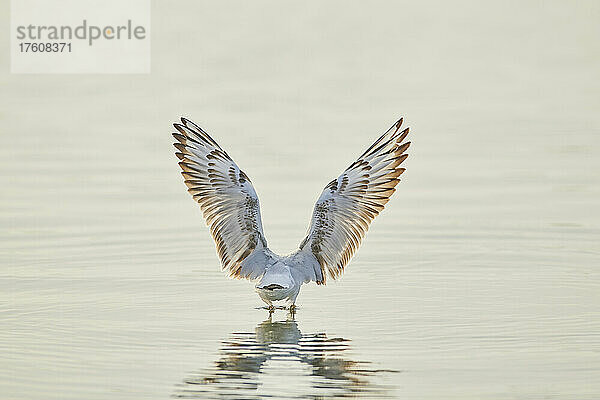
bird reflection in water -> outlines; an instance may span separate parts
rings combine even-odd
[[[215,362],[213,367],[189,377],[176,387],[174,398],[230,399],[293,398],[301,399],[364,398],[370,399],[391,397],[391,387],[380,383],[376,384],[374,380],[381,381],[387,375],[399,371],[369,369],[369,362],[348,359],[346,352],[350,349],[349,340],[341,338],[330,338],[324,333],[305,334],[300,331],[292,313],[288,315],[286,320],[273,322],[271,313],[268,319],[257,326],[254,333],[232,333],[228,339],[223,341],[219,353],[219,360]]]

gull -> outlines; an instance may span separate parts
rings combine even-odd
[[[406,158],[410,142],[405,140],[410,128],[401,129],[403,119],[398,120],[336,178],[327,184],[316,202],[306,237],[301,242],[297,250],[286,256],[277,255],[268,248],[262,225],[259,199],[249,178],[211,136],[189,119],[181,118],[181,123],[175,123],[176,154],[188,191],[199,205],[214,240],[222,268],[232,278],[256,281],[255,290],[271,312],[275,309],[273,302],[284,301],[292,312],[296,310],[295,302],[302,284],[312,282],[324,286],[328,277],[335,280],[340,277],[359,246],[373,219],[381,212],[393,193],[405,168],[400,167]]]

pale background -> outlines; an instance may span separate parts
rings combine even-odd
[[[421,399],[596,399],[600,394],[600,23],[600,2],[562,2],[241,2],[155,1],[152,10],[152,73],[148,75],[9,75],[8,12],[1,12],[0,89],[0,391],[6,399],[163,399],[173,395],[231,398],[238,389],[190,382],[220,371],[223,342],[239,331],[251,334],[267,316],[249,282],[225,280],[197,206],[186,193],[173,154],[170,124],[183,114],[205,127],[250,176],[261,199],[264,227],[271,249],[285,253],[295,249],[305,233],[312,207],[322,188],[401,115],[410,127],[413,144],[399,190],[374,225],[340,283],[302,288],[296,327],[304,334],[320,333],[350,340],[344,360],[367,362],[362,393],[341,379],[325,378],[295,358],[269,361],[260,372],[247,373],[258,389],[246,388],[245,398],[264,394],[284,398],[358,396]]]

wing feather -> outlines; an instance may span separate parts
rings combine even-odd
[[[177,131],[173,135],[177,141],[174,145],[186,186],[193,198],[200,206],[207,224],[215,241],[217,253],[221,261],[222,267],[231,277],[257,279],[272,260],[273,255],[268,248],[263,230],[258,197],[248,177],[222,148],[201,128],[183,117],[180,123],[173,124]]]
[[[344,268],[357,250],[373,219],[379,214],[394,192],[400,176],[406,169],[399,167],[409,155],[405,153],[411,144],[405,141],[410,128],[400,130],[403,120],[401,119],[382,135],[337,178],[327,185],[315,205],[307,236],[300,245],[300,252],[311,252],[321,267],[321,279],[317,284],[324,284],[328,274],[334,280],[343,273]]]

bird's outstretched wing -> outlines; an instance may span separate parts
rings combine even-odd
[[[203,130],[191,121],[181,117],[181,124],[175,122],[174,126],[178,132],[172,135],[179,141],[173,145],[178,149],[176,153],[188,191],[199,204],[216,244],[217,251],[223,267],[231,277],[255,279],[261,276],[272,258],[272,253],[268,250],[262,226],[258,197],[248,177],[219,145]]]
[[[317,284],[325,284],[326,272],[333,279],[339,277],[359,246],[372,220],[377,216],[394,192],[400,175],[406,170],[399,165],[409,156],[405,152],[411,144],[404,141],[410,129],[399,130],[404,120],[400,119],[376,141],[336,179],[330,182],[324,189],[315,206],[307,236],[300,245],[300,253],[308,254],[312,253],[320,265],[322,278]]]

